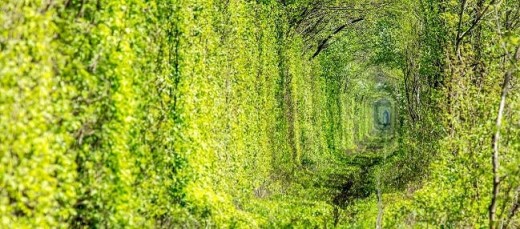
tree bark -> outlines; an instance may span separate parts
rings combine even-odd
[[[382,197],[381,187],[380,180],[380,176],[382,175],[377,175],[377,197],[378,201],[377,205],[378,209],[378,213],[376,221],[376,229],[383,229],[382,224],[384,209]]]
[[[507,94],[508,94],[512,73],[511,71],[507,71],[504,77],[504,81],[502,86],[502,90],[500,104],[495,126],[496,130],[493,139],[493,152],[492,156],[493,176],[493,180],[492,197],[491,202],[489,208],[489,228],[494,229],[496,228],[496,208],[497,200],[499,192],[500,179],[499,172],[499,147],[500,133],[500,129],[502,125],[502,119],[505,107]]]

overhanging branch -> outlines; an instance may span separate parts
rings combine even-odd
[[[353,20],[352,20],[348,23],[340,26],[333,31],[329,36],[319,42],[317,49],[311,58],[312,59],[316,57],[322,51],[328,47],[329,42],[335,35],[339,33],[349,25],[351,25],[353,24],[364,20],[364,18],[358,18]]]

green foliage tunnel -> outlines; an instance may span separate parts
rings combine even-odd
[[[520,68],[520,0],[412,1],[306,0],[0,0],[0,228],[382,228],[519,228],[520,158],[520,94],[518,88]],[[383,108],[390,119],[381,123]]]

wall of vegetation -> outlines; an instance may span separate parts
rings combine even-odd
[[[328,192],[321,189],[310,194],[306,186],[330,173],[332,168],[326,164],[363,139],[371,129],[370,103],[360,93],[364,87],[346,90],[338,68],[333,72],[324,68],[334,63],[302,57],[304,42],[299,34],[291,32],[285,7],[274,1],[128,0],[114,1],[102,0],[94,1],[61,0],[57,1],[2,1],[0,8],[0,227],[71,227],[122,228],[153,227],[170,228],[174,225],[232,227],[331,224],[333,206],[318,195]]]
[[[410,126],[428,123],[437,134],[425,133],[424,125],[418,136],[437,139],[435,147],[423,147],[434,159],[428,167],[430,171],[428,178],[414,195],[413,200],[408,203],[418,224],[423,226],[432,225],[442,225],[456,227],[514,228],[519,225],[518,216],[514,217],[518,210],[519,180],[519,136],[518,90],[514,86],[518,78],[520,54],[519,44],[520,34],[517,18],[520,1],[450,1],[446,2],[434,1],[427,1],[417,6],[425,13],[417,20],[423,32],[412,41],[412,46],[421,46],[420,52],[410,53],[408,65],[411,72],[408,79],[419,79],[408,85],[407,91],[412,91],[415,86],[416,95],[411,95],[416,116],[410,118]],[[443,111],[436,113],[429,110]]]

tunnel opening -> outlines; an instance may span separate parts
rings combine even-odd
[[[373,107],[373,118],[374,128],[377,132],[384,133],[391,133],[394,127],[394,116],[395,116],[392,102],[389,99],[385,98],[379,98],[374,102]]]

